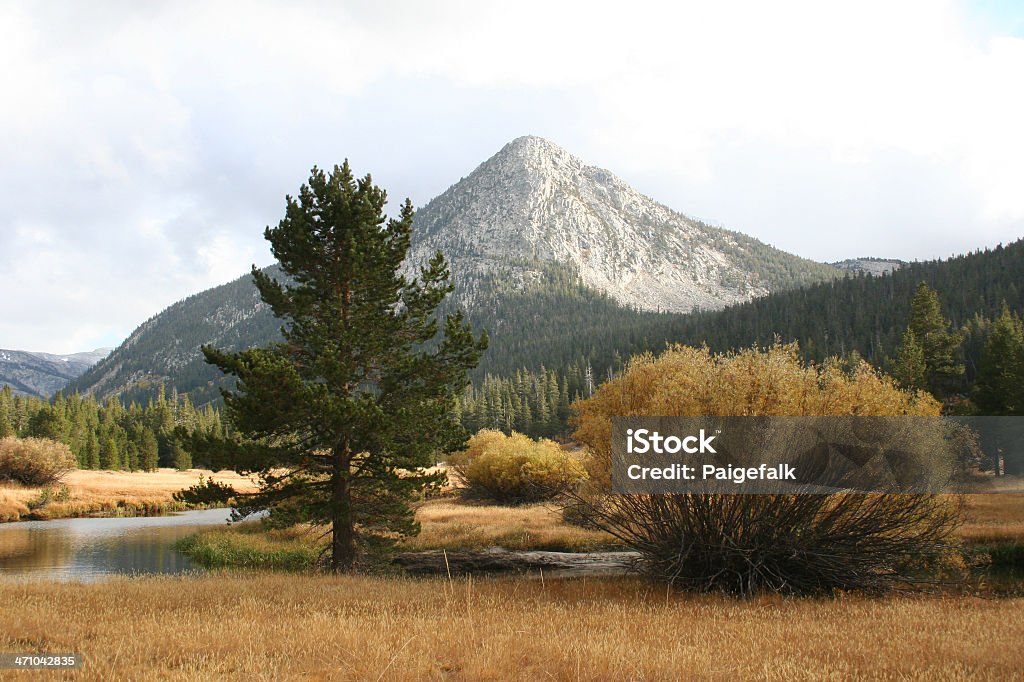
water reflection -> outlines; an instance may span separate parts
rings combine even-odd
[[[163,517],[90,518],[35,521],[0,524],[0,577],[20,576],[67,580],[88,580],[111,574],[152,573],[174,574],[198,569],[182,554],[173,548],[174,542],[205,526],[225,524],[231,512],[226,509],[192,511]]]

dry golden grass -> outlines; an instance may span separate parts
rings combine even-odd
[[[748,601],[706,596],[669,595],[638,580],[416,580],[354,577],[216,574],[197,578],[118,579],[93,584],[1,583],[0,651],[82,652],[86,662],[74,679],[224,680],[526,680],[549,679],[596,680],[756,679],[775,680],[850,679],[1010,679],[1024,674],[1024,663],[1016,645],[1024,635],[1024,599],[984,600],[970,597],[812,600],[769,598]],[[53,679],[53,672],[21,673],[17,679]]]
[[[615,539],[605,533],[582,528],[565,523],[559,510],[544,504],[527,505],[514,507],[446,500],[430,500],[417,508],[416,517],[421,524],[421,533],[417,536],[403,540],[400,547],[404,550],[449,549],[479,549],[497,546],[515,550],[587,551],[611,545]]]
[[[478,548],[501,546],[511,549],[547,549],[571,551],[584,551],[615,544],[614,538],[603,532],[588,530],[565,523],[559,511],[550,505],[541,504],[513,507],[477,503],[448,499],[427,501],[417,509],[416,517],[423,527],[420,536],[404,540],[402,547],[413,550],[427,549]],[[1006,494],[964,495],[964,523],[957,532],[966,541],[1024,539],[1024,495]]]
[[[979,494],[965,496],[965,522],[959,530],[959,535],[967,541],[1024,539],[1024,495],[1008,494]]]
[[[542,504],[512,507],[438,499],[422,503],[416,510],[416,518],[421,524],[421,532],[418,536],[401,539],[397,548],[399,552],[438,549],[484,549],[498,546],[512,550],[589,551],[616,546],[614,538],[602,532],[585,529],[565,523],[558,509]],[[242,565],[256,565],[261,560],[272,566],[282,552],[292,555],[315,548],[314,557],[326,542],[321,536],[323,530],[301,526],[288,530],[267,531],[258,524],[203,530],[189,550],[190,556],[207,566]]]
[[[33,512],[28,506],[31,501],[39,498],[43,487],[26,487],[8,483],[0,484],[0,522],[15,521],[33,514],[35,518],[57,518],[109,513],[155,513],[170,506],[173,501],[173,493],[196,484],[200,475],[212,476],[218,481],[231,484],[239,490],[250,490],[254,488],[252,481],[233,472],[224,471],[216,473],[197,469],[182,471],[171,469],[160,469],[153,472],[132,472],[97,470],[72,470],[62,480],[70,495],[68,501],[52,501]]]

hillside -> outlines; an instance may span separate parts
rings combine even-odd
[[[676,213],[637,192],[609,172],[592,167],[542,138],[524,137],[513,141],[416,213],[409,271],[439,249],[447,255],[457,289],[450,303],[466,310],[477,328],[489,331],[493,342],[475,377],[521,366],[557,365],[582,355],[600,364],[612,359],[617,349],[633,349],[660,341],[685,310],[719,308],[779,290],[838,276],[838,269],[788,254],[738,233],[714,228]],[[279,330],[247,276],[179,302],[140,326],[111,356],[74,382],[68,389],[102,396],[119,395],[126,400],[149,396],[162,380],[190,396],[199,405],[217,397],[218,373],[204,362],[198,347],[205,343],[233,349],[267,343]]]
[[[853,258],[831,263],[832,266],[842,270],[856,274],[861,273],[875,275],[877,276],[891,272],[905,265],[905,262],[897,259],[888,259],[869,257],[862,258]]]
[[[92,351],[65,355],[58,355],[36,352],[0,349],[0,386],[9,385],[15,394],[28,395],[39,397],[49,397],[63,388],[71,380],[79,376],[111,351],[108,347]]]
[[[215,384],[219,377],[203,358],[199,346],[210,343],[223,348],[238,349],[264,343],[277,336],[280,325],[260,299],[249,274],[231,282],[199,293],[176,303],[142,324],[111,354],[68,385],[67,391],[96,395],[102,398],[117,394],[126,402],[133,400],[142,401],[155,393],[161,382],[189,394],[197,405],[220,397]]]
[[[923,281],[938,291],[946,315],[958,329],[978,315],[994,317],[1005,300],[1013,311],[1024,311],[1024,239],[1007,245],[934,261],[907,263],[894,271],[878,276],[862,274],[772,295],[720,311],[688,315],[672,332],[677,341],[688,343],[705,343],[717,350],[753,344],[768,344],[777,336],[785,341],[798,341],[807,357],[819,360],[831,355],[842,355],[855,351],[876,365],[883,365],[895,351],[908,322],[911,299],[918,284]],[[968,341],[968,374],[973,371],[971,354],[976,352]]]

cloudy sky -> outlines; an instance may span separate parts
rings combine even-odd
[[[681,212],[758,237],[789,251],[824,261],[866,255],[926,260],[1024,237],[1024,11],[1019,2],[753,2],[747,3],[447,2],[123,2],[3,2],[0,12],[0,253],[4,266],[0,296],[0,347],[62,353],[116,345],[140,323],[175,301],[272,261],[261,230],[281,217],[285,193],[294,193],[314,164],[328,166],[348,157],[358,173],[370,172],[394,199],[409,197],[419,206],[467,174],[509,140],[526,133],[544,136]]]

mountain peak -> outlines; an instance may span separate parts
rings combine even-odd
[[[498,155],[503,153],[532,154],[555,156],[570,155],[564,148],[545,138],[534,135],[525,135],[516,138],[507,143],[498,153]]]
[[[556,175],[579,172],[585,165],[582,161],[558,145],[542,137],[531,135],[527,135],[513,139],[487,160],[480,164],[473,174],[497,174],[506,179],[512,176],[523,174],[539,176]]]
[[[462,304],[472,307],[477,283],[498,278],[521,284],[537,280],[543,263],[573,271],[585,286],[605,293],[623,305],[649,310],[689,311],[696,308],[714,309],[766,294],[771,290],[831,276],[836,270],[778,251],[751,238],[699,223],[648,198],[608,171],[591,166],[543,137],[528,135],[514,139],[458,183],[417,211],[409,266],[423,263],[439,249],[447,255]]]

